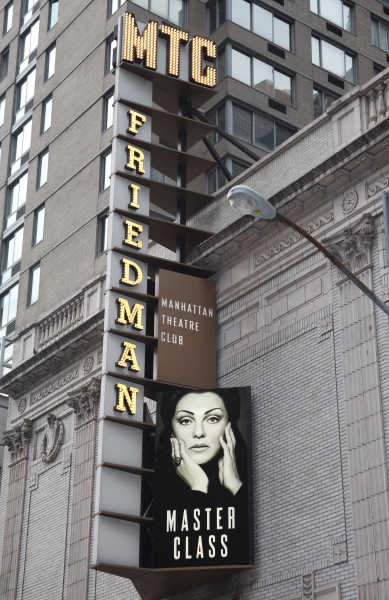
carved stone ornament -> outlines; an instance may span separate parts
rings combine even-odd
[[[318,328],[319,340],[324,335],[329,332],[333,330],[333,319],[332,315],[329,315],[318,321]]]
[[[63,442],[64,434],[64,426],[62,420],[57,418],[55,415],[50,413],[47,417],[47,424],[45,428],[40,450],[43,462],[50,463],[54,461],[58,453]]]
[[[374,165],[374,157],[371,155],[367,153],[357,159],[357,163],[366,170],[367,170],[372,166]]]
[[[303,600],[313,600],[314,598],[313,591],[314,593],[314,578],[313,573],[309,573],[311,574],[303,575],[302,578],[302,594]]]
[[[27,405],[27,401],[26,397],[23,397],[18,403],[18,412],[22,414],[25,410]]]
[[[89,356],[85,358],[83,366],[84,374],[88,374],[92,370],[94,361],[93,356]]]
[[[381,179],[376,181],[368,185],[368,195],[369,197],[385,189],[389,184],[389,178],[383,178]]]
[[[374,217],[368,213],[363,216],[363,222],[359,221],[355,228],[355,232],[350,228],[346,228],[343,233],[343,238],[340,242],[332,243],[329,239],[322,241],[332,253],[350,270],[355,272],[371,263],[371,247],[374,236]]]
[[[67,404],[74,409],[76,421],[75,427],[80,427],[95,417],[95,406],[100,397],[100,379],[96,378],[92,378],[91,383],[87,386],[73,392],[68,393],[68,397]]]
[[[11,461],[14,462],[21,459],[27,458],[28,454],[28,446],[31,435],[32,421],[28,419],[23,419],[22,423],[11,430],[5,432],[3,440],[5,446],[7,446],[11,454]]]
[[[353,191],[349,191],[344,197],[341,206],[343,213],[347,214],[351,212],[355,209],[356,206],[358,201],[358,197],[357,192]]]
[[[333,546],[333,555],[334,563],[337,564],[344,562],[346,562],[348,558],[347,553],[347,544],[345,541],[340,543]]]

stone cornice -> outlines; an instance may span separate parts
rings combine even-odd
[[[23,393],[35,385],[41,379],[47,376],[48,372],[54,373],[58,371],[74,359],[77,354],[85,351],[85,348],[96,342],[96,335],[99,339],[101,334],[99,327],[103,324],[104,315],[104,311],[101,311],[50,345],[16,367],[0,379],[0,390],[14,398]]]

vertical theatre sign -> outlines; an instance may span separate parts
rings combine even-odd
[[[239,450],[249,447],[249,438],[244,430],[249,403],[247,391],[235,391],[235,404],[227,399],[228,391],[216,391],[216,328],[215,283],[208,279],[214,272],[185,263],[185,254],[214,234],[187,226],[186,219],[208,205],[214,198],[186,189],[188,183],[213,166],[213,161],[189,154],[187,150],[211,131],[213,126],[191,121],[186,114],[188,102],[197,108],[214,95],[216,46],[213,41],[197,36],[190,40],[188,32],[165,23],[160,26],[153,19],[146,25],[139,24],[130,12],[119,20],[114,99],[114,115],[108,231],[107,277],[97,469],[96,509],[94,514],[93,565],[95,569],[131,579],[142,598],[157,599],[251,567],[253,562],[249,544],[250,486],[249,451],[236,468],[241,479],[238,493],[236,478],[231,488],[231,457],[233,438],[244,441]],[[188,458],[176,455],[185,439],[176,434],[170,448],[170,460],[178,480],[185,461],[194,468],[203,484],[208,477],[209,496],[193,506],[191,520],[199,518],[201,543],[191,538],[186,542],[180,533],[171,538],[185,520],[182,506],[164,508],[160,482],[165,472],[159,468],[154,476],[155,457],[153,443],[155,428],[145,409],[144,397],[154,399],[162,392],[168,394],[158,403],[159,413],[181,393],[180,404],[190,401],[196,411],[204,409],[204,398],[221,406],[211,406],[212,416],[205,415],[204,432],[210,424],[213,432],[194,448],[188,443]],[[176,253],[175,261],[148,254],[149,239]],[[175,216],[174,223],[150,216],[150,203]],[[173,185],[151,179],[151,167],[178,183]],[[167,563],[162,560],[164,541],[174,549]],[[214,503],[218,486],[226,495],[219,508]],[[225,474],[221,480],[207,470],[216,465]],[[152,133],[169,142],[169,147],[152,141]],[[207,445],[212,445],[214,455],[201,466],[201,459],[208,456]],[[166,578],[166,568],[174,569],[175,576]],[[162,534],[168,517],[171,530]],[[208,526],[208,508],[212,514],[212,523]],[[193,578],[193,566],[202,567]],[[158,449],[165,436],[159,433]],[[236,554],[237,542],[243,550]],[[243,416],[235,419],[236,410]]]

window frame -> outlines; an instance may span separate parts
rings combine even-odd
[[[111,171],[109,174],[108,178],[108,183],[105,187],[106,173],[106,161],[109,155],[112,161],[112,148],[109,148],[107,151],[100,155],[100,159],[101,163],[100,168],[100,193],[102,193],[107,189],[110,187],[110,179]]]
[[[27,196],[28,182],[28,169],[26,172],[22,173],[11,185],[7,186],[6,194],[5,211],[5,222],[4,231],[7,231],[13,224],[19,220],[24,212]],[[16,186],[19,186],[18,193],[17,204],[15,210],[11,212],[13,202],[13,198]],[[22,189],[24,192],[24,198],[22,194],[22,197],[23,202],[21,204],[20,197],[20,181],[25,177],[27,177]],[[16,218],[12,218],[10,223],[7,222],[14,214]],[[19,212],[23,213],[18,216]]]
[[[312,55],[312,64],[322,69],[328,73],[330,73],[336,77],[345,81],[355,86],[357,81],[357,76],[356,67],[357,65],[356,56],[353,55],[345,51],[342,47],[335,44],[317,36],[312,34],[311,36],[311,40],[318,40],[319,44],[319,65],[313,62],[313,52]],[[328,45],[332,46],[338,50],[342,51],[344,55],[344,68],[345,74],[343,77],[338,74],[323,67],[323,57],[322,46],[323,42],[327,43]],[[352,58],[353,62],[353,82],[346,79],[347,74],[346,67],[346,56]]]
[[[379,45],[374,44],[373,39],[373,31],[371,31],[371,40],[372,46],[381,50],[387,54],[389,53],[389,47],[387,50],[381,46],[381,26],[385,26],[388,30],[388,38],[389,36],[389,23],[378,18],[374,15],[375,16],[371,16],[371,26],[374,22],[378,24],[378,39]]]
[[[51,93],[49,96],[45,98],[42,102],[41,123],[41,135],[42,135],[51,128],[52,121],[53,99],[53,97]],[[50,124],[45,129],[46,112],[48,103],[51,103],[50,122]]]
[[[188,0],[183,0],[184,15],[181,23],[174,21],[170,18],[171,16],[171,0],[168,0],[168,14],[167,18],[164,14],[158,13],[155,9],[155,7],[151,5],[152,0],[147,0],[148,8],[144,8],[143,4],[142,4],[137,0],[132,0],[134,4],[157,15],[163,19],[183,29],[187,29],[187,19],[188,9],[187,11]],[[124,2],[121,2],[116,10],[112,12],[112,0],[108,0],[108,19],[122,6]]]
[[[224,130],[227,131],[227,103],[225,101],[210,110],[207,115],[208,119],[212,120],[213,115],[215,115],[215,122],[214,124],[223,129],[219,123],[220,119],[220,115],[219,113],[221,109],[224,109],[224,126],[225,124]],[[221,139],[223,139],[221,135],[215,130],[208,134],[208,138],[211,143],[214,144],[218,143]]]
[[[24,223],[21,226],[15,229],[9,234],[3,237],[2,244],[2,252],[0,268],[0,285],[4,284],[17,274],[20,270],[20,264],[22,255],[23,243],[24,227]],[[13,245],[12,254],[13,254],[12,261],[9,265],[5,264],[6,260],[8,264],[9,254],[9,243],[22,231],[21,237],[20,254],[15,260],[15,244]],[[2,279],[7,271],[9,271],[9,275],[6,279]],[[18,268],[14,269],[17,264]]]
[[[32,239],[32,247],[34,247],[40,243],[43,239],[44,235],[45,213],[45,203],[44,203],[34,210],[33,236]],[[43,211],[43,215],[42,220],[43,218],[42,233],[40,239],[37,239],[39,216]]]
[[[14,124],[21,120],[33,107],[33,101],[35,93],[36,77],[36,69],[34,66],[15,86],[15,97],[14,120]],[[27,100],[27,95],[29,83],[29,79],[35,72],[34,78],[33,93],[31,97]],[[19,104],[21,97],[22,86],[26,83],[26,102],[23,104]],[[23,110],[23,114],[21,114],[18,118],[18,114]],[[29,108],[25,108],[30,104]]]
[[[27,303],[27,308],[31,306],[36,303],[39,299],[40,281],[41,262],[39,262],[29,268],[28,296]],[[37,293],[36,298],[33,296],[34,274],[39,270],[37,286]]]
[[[0,81],[1,81],[7,77],[9,68],[9,46],[8,46],[1,52],[0,57]]]
[[[59,0],[50,0],[49,12],[48,19],[48,31],[49,31],[58,23],[59,11]],[[56,21],[53,23],[51,23],[52,19],[53,11],[53,4],[57,4],[57,10]]]
[[[32,61],[36,59],[37,54],[37,50],[39,42],[39,30],[40,20],[38,17],[23,33],[20,37],[19,47],[18,52],[18,73],[21,74],[24,70],[28,68]],[[36,46],[31,49],[31,41],[32,37],[31,34],[34,27],[38,27]],[[29,46],[29,50],[27,56],[25,53],[26,38],[30,36]],[[22,59],[22,55],[24,56]]]
[[[37,190],[41,188],[46,184],[48,180],[49,158],[49,147],[48,147],[40,153],[38,157],[37,183]],[[43,175],[45,178],[43,182],[42,179],[43,170],[42,169],[45,165],[45,174]],[[47,156],[47,160],[44,164],[44,162]]]
[[[44,81],[46,82],[47,81],[53,77],[55,73],[56,59],[56,43],[54,43],[46,50],[45,65],[45,77]],[[53,70],[51,74],[49,74],[50,70],[50,68],[53,52],[54,52],[53,66]]]
[[[105,93],[103,104],[103,131],[107,131],[109,128],[113,126],[113,115],[114,107],[113,109],[114,97],[114,89],[112,88],[106,95]],[[112,122],[109,126],[108,124],[108,120],[109,108],[110,108],[109,103],[112,98]]]
[[[5,93],[0,96],[0,128],[3,124],[4,125],[5,120],[5,116],[6,98],[6,93]]]
[[[248,84],[239,79],[236,80],[248,85],[259,92],[264,94],[269,97],[272,98],[286,106],[295,107],[295,76],[285,71],[283,71],[277,68],[272,64],[254,56],[246,53],[231,45],[229,54],[230,58],[230,63],[228,67],[228,75],[234,78],[232,74],[233,51],[237,52],[249,58],[250,60],[250,84]],[[273,93],[270,94],[258,88],[254,84],[254,68],[255,62],[253,61],[258,61],[271,68],[272,69],[273,83],[272,81],[273,89]],[[290,79],[291,101],[289,104],[276,96],[275,73],[278,73]]]
[[[12,1],[8,3],[5,7],[4,12],[3,35],[7,34],[12,28],[13,18],[13,12],[14,4],[13,0]],[[9,13],[10,9],[11,11],[10,25],[8,26],[9,17]]]
[[[17,143],[17,139],[20,134],[23,133],[23,137],[24,139],[25,129],[30,124],[32,130],[32,117],[24,123],[21,126],[16,132],[12,134],[11,139],[10,165],[10,171],[11,175],[17,172],[29,159],[29,155],[31,144],[31,130],[30,135],[29,145],[28,149],[21,153],[20,156],[16,157]],[[19,160],[20,162],[18,167],[13,168]],[[23,151],[24,140],[22,138],[22,149]]]
[[[236,102],[232,101],[232,135],[238,139],[245,142],[250,144],[254,147],[262,150],[266,152],[271,152],[281,144],[277,144],[277,127],[284,129],[282,130],[290,131],[291,135],[288,137],[292,137],[296,132],[296,131],[273,118],[273,116],[262,113],[242,106]],[[251,141],[244,140],[236,135],[235,136],[234,129],[234,106],[240,109],[251,113]],[[273,123],[273,147],[269,149],[255,143],[256,135],[255,136],[256,124],[256,117],[265,119]]]
[[[19,282],[16,283],[7,288],[0,296],[0,336],[10,334],[13,330],[14,332],[14,328],[8,326],[16,320],[17,313],[17,309],[19,290]],[[3,307],[1,307],[3,300],[7,295],[11,296],[12,291],[17,287],[16,294],[15,303],[16,305],[14,309],[14,316],[2,324],[3,311]],[[10,302],[8,304],[8,317],[9,313]],[[5,334],[2,333],[5,328]]]
[[[108,224],[109,210],[108,208],[98,215],[97,220],[97,229],[96,252],[96,258],[100,256],[107,251],[108,247]]]
[[[353,34],[355,33],[354,20],[354,8],[353,4],[339,0],[342,5],[342,25],[332,20],[327,17],[321,15],[321,2],[326,0],[313,0],[317,2],[318,8],[318,12],[313,11],[310,5],[310,11],[322,18],[326,21],[331,23],[345,31],[349,33]],[[350,9],[351,21],[351,25],[350,29],[346,29],[344,21],[344,5]]]
[[[27,10],[26,11],[26,4],[28,9],[28,0],[22,0],[22,8],[21,12],[22,20],[22,25],[25,25],[33,16],[36,12],[40,6],[40,0],[33,0],[31,8]]]
[[[317,92],[321,94],[322,99],[321,102],[322,107],[322,111],[319,116],[314,116],[314,120],[322,115],[326,112],[326,109],[323,110],[324,104],[323,100],[327,94],[335,96],[334,100],[332,101],[330,105],[341,97],[341,95],[337,95],[331,91],[326,90],[314,84],[313,87],[313,93]],[[313,103],[314,105],[314,101],[313,99]]]
[[[105,75],[111,73],[114,67],[113,65],[114,51],[117,47],[117,40],[114,36],[114,34],[113,34],[106,39],[106,47],[105,70]]]
[[[215,0],[207,5],[207,31],[209,36],[215,31],[227,20],[228,10],[228,4],[229,0],[225,0],[225,18],[220,22],[220,4],[221,0]],[[210,16],[210,9],[216,4],[216,27],[213,29],[211,29]]]

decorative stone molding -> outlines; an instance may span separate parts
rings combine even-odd
[[[340,170],[333,174],[334,179],[340,184],[344,184],[348,182],[350,178],[350,172],[345,169],[340,169]]]
[[[300,214],[303,210],[303,202],[298,200],[294,200],[286,205],[287,209],[294,215],[296,215]]]
[[[206,263],[215,266],[219,265],[221,263],[221,259],[220,255],[216,254],[217,253],[212,253],[205,259]]]
[[[331,314],[318,321],[317,325],[318,329],[319,341],[321,341],[322,336],[329,332],[333,330],[333,318]]]
[[[229,253],[233,255],[237,253],[240,249],[240,243],[236,242],[237,241],[232,240],[225,245],[225,250]]]
[[[82,322],[83,318],[84,292],[51,315],[39,325],[38,341],[38,350],[42,349],[56,339],[62,336]]]
[[[321,200],[325,197],[326,193],[326,191],[325,187],[319,184],[318,184],[310,190],[311,195],[312,195],[315,200]]]
[[[82,426],[91,420],[95,418],[95,406],[100,397],[100,379],[96,378],[92,378],[91,382],[88,386],[80,388],[82,389],[68,393],[68,397],[67,404],[74,410],[76,419],[75,427],[77,428]]]
[[[314,577],[313,573],[308,573],[310,574],[304,575],[302,577],[302,596],[303,600],[314,600],[314,594],[313,596],[314,588]]]
[[[43,462],[50,463],[54,461],[57,456],[63,442],[64,434],[64,426],[62,420],[56,417],[54,414],[50,413],[47,417],[47,424],[45,428],[41,446],[41,455]]]
[[[94,361],[94,360],[93,356],[89,356],[85,358],[83,365],[84,374],[86,374],[90,373],[93,367]]]
[[[47,385],[31,395],[31,404],[33,404],[56,391],[78,377],[79,375],[79,370],[78,365],[77,367],[66,373],[62,376],[55,380],[54,380]]]
[[[357,192],[353,191],[349,191],[344,197],[342,201],[341,208],[343,212],[343,213],[347,214],[351,212],[355,209],[356,206],[358,201],[358,197]]]
[[[389,185],[389,178],[383,178],[373,183],[368,185],[368,195],[369,197],[375,194],[380,191],[381,191]]]
[[[334,255],[350,270],[355,272],[361,269],[371,263],[371,247],[374,236],[374,217],[370,214],[364,214],[362,222],[360,220],[355,227],[356,230],[354,234],[352,228],[346,228],[343,233],[343,240],[332,243],[330,239],[322,241]]]
[[[347,544],[345,541],[338,544],[333,545],[333,554],[334,564],[337,564],[348,561]]]
[[[374,164],[374,157],[367,153],[357,159],[357,163],[362,167],[367,170]]]
[[[256,241],[261,237],[261,233],[260,232],[257,228],[253,227],[246,231],[246,238],[252,241]]]
[[[27,401],[26,397],[23,397],[18,403],[18,410],[21,415],[25,410],[27,405]]]
[[[11,454],[11,461],[14,462],[28,457],[28,446],[31,435],[32,421],[28,419],[23,419],[22,423],[11,430],[4,432],[4,436],[3,441],[5,446],[7,446]]]
[[[283,250],[290,247],[300,240],[302,236],[297,231],[292,231],[288,236],[269,248],[268,250],[254,255],[255,267],[261,265],[264,260],[268,260],[279,253]],[[303,228],[310,234],[324,225],[333,220],[333,212],[328,212],[314,220]]]

